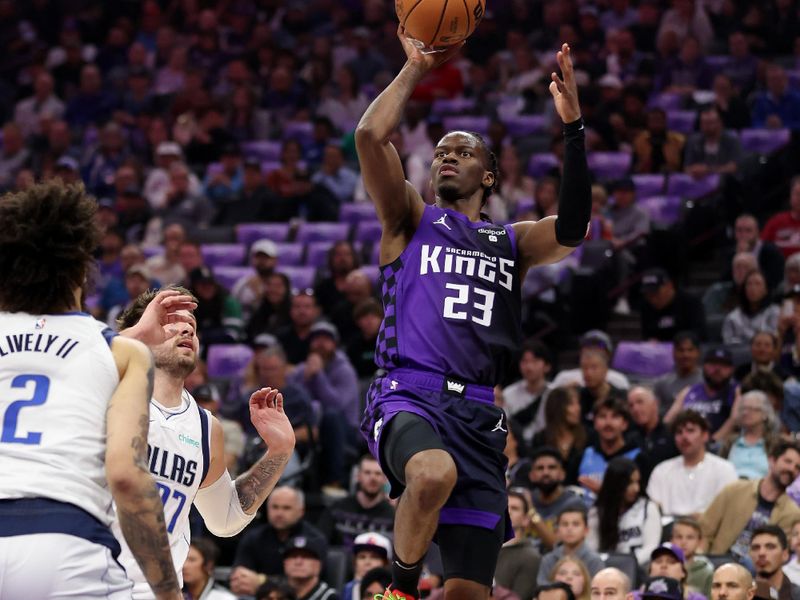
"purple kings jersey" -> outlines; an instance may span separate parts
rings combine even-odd
[[[464,215],[451,209],[427,206],[417,230],[401,256],[392,263],[381,267],[382,298],[385,314],[378,337],[375,362],[382,369],[411,368],[458,378],[466,382],[491,386],[499,382],[510,359],[521,343],[521,297],[515,235],[511,226],[500,226],[485,222],[472,222]]]

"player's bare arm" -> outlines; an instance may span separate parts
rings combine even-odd
[[[211,462],[208,473],[194,502],[211,532],[223,537],[235,535],[250,522],[258,509],[272,491],[280,478],[294,450],[295,440],[293,428],[284,411],[282,394],[271,388],[262,388],[251,395],[249,402],[251,420],[267,447],[267,452],[247,471],[232,482],[225,465],[224,448],[224,437],[220,423],[214,417],[211,430]]]
[[[530,266],[555,262],[567,256],[584,240],[591,214],[591,184],[586,160],[583,127],[577,89],[569,45],[563,44],[557,55],[557,60],[563,79],[555,72],[551,74],[550,90],[557,111],[565,125],[565,148],[564,169],[560,193],[558,216],[545,218],[536,222],[520,222],[513,225],[518,239],[518,249],[521,261],[520,265],[522,277]]]
[[[427,73],[448,60],[457,53],[462,45],[457,45],[444,52],[423,55],[406,37],[402,28],[398,28],[398,35],[408,58],[400,72],[391,83],[371,104],[362,117],[355,132],[355,141],[366,191],[375,204],[377,215],[383,226],[383,234],[381,242],[381,263],[386,264],[398,256],[408,243],[421,218],[424,208],[424,203],[418,191],[406,181],[401,161],[396,149],[389,139],[400,123],[406,105],[414,89]]]
[[[152,394],[154,370],[151,354],[145,346],[135,340],[116,338],[113,343],[112,351],[120,376],[120,382],[109,403],[106,417],[107,429],[106,474],[116,506],[120,527],[131,550],[157,599],[177,599],[182,597],[169,548],[162,502],[154,482],[147,469],[147,439],[149,424],[149,402]]]

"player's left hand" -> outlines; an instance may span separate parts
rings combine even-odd
[[[557,61],[563,77],[562,80],[556,72],[551,73],[551,81],[549,90],[554,100],[556,109],[564,123],[571,123],[582,117],[578,98],[577,85],[575,80],[570,48],[568,44],[564,43],[561,50],[557,54]]]
[[[125,336],[137,339],[149,346],[159,345],[171,337],[177,334],[179,330],[169,331],[165,330],[166,325],[176,323],[195,323],[190,313],[197,308],[197,304],[191,297],[173,289],[167,289],[159,292],[147,306],[137,324],[121,332]]]
[[[249,401],[250,417],[252,423],[267,446],[270,452],[283,453],[292,451],[295,445],[295,437],[293,428],[284,411],[282,394],[276,389],[266,387],[258,390],[251,394]]]

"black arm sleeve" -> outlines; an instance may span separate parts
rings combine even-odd
[[[584,124],[582,118],[564,125],[565,146],[564,151],[564,166],[559,198],[558,216],[555,228],[557,242],[563,246],[576,247],[581,244],[586,234],[591,215],[591,182],[586,157]]]

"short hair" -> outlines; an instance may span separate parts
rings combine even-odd
[[[494,180],[491,186],[487,188],[483,188],[483,193],[481,207],[485,206],[488,201],[488,198],[492,195],[499,185],[499,177],[500,179],[498,160],[496,154],[491,149],[482,135],[476,132],[470,131],[464,131],[469,135],[477,140],[480,146],[486,154],[488,164],[487,168],[494,176]]]
[[[119,330],[123,330],[133,326],[138,323],[147,307],[161,290],[172,290],[180,292],[182,294],[190,296],[196,304],[198,301],[194,294],[184,287],[175,285],[171,285],[160,289],[150,289],[138,296],[129,307],[124,310],[116,320]]]
[[[630,416],[626,404],[619,399],[613,396],[609,396],[596,403],[594,407],[594,415],[596,416],[602,410],[609,410],[629,421],[630,421]]]
[[[522,344],[520,356],[523,356],[526,352],[530,353],[535,357],[540,359],[552,367],[553,363],[553,355],[549,348],[540,340],[527,340]]]
[[[533,598],[538,598],[539,594],[546,591],[560,590],[565,592],[567,600],[576,600],[575,596],[571,588],[568,584],[561,582],[554,582],[548,584],[537,586],[534,591]]]
[[[531,468],[541,457],[550,457],[556,460],[562,469],[566,468],[565,462],[563,457],[557,449],[551,446],[543,446],[534,450],[531,455]]]
[[[276,492],[281,491],[287,490],[293,492],[295,496],[301,507],[305,508],[305,497],[303,491],[295,487],[287,485],[283,485],[277,487],[273,489],[268,498],[268,502]]]
[[[703,415],[696,411],[691,409],[687,409],[679,412],[672,424],[671,429],[672,434],[674,435],[682,428],[688,424],[696,424],[701,430],[706,432],[710,431],[709,423]]]
[[[588,514],[586,508],[581,501],[571,501],[558,512],[556,519],[556,523],[558,523],[563,515],[572,513],[576,513],[580,514],[585,525],[588,525]]]
[[[371,454],[367,453],[367,454],[362,455],[358,462],[359,471],[365,463],[368,462],[376,462],[380,464],[377,458]]]
[[[384,310],[380,303],[375,298],[367,298],[356,305],[353,310],[353,319],[356,321],[368,315],[376,316],[382,319],[384,316]]]
[[[784,440],[783,439],[775,443],[769,453],[769,458],[777,459],[784,455],[788,451],[792,450],[799,454],[800,454],[800,446],[797,442]]]
[[[515,498],[519,499],[522,503],[524,512],[527,513],[530,508],[530,503],[527,496],[524,491],[524,488],[510,488],[508,491],[508,498]]]
[[[191,546],[195,547],[201,555],[204,566],[208,563],[215,565],[218,559],[220,551],[214,542],[207,538],[199,537],[191,540]]]
[[[702,539],[702,528],[698,520],[693,517],[687,516],[682,516],[675,519],[673,523],[673,532],[674,530],[674,526],[679,525],[687,526],[695,530]]]
[[[70,310],[75,302],[74,290],[83,286],[94,264],[93,253],[99,242],[100,231],[95,220],[97,205],[93,198],[87,194],[82,184],[67,185],[57,180],[36,184],[25,190],[4,195],[0,200],[0,304],[3,311],[36,314],[58,313]]]
[[[684,330],[676,333],[673,339],[673,344],[676,346],[686,341],[690,341],[695,347],[700,348],[700,341],[699,337],[695,332],[688,330]]]
[[[782,528],[773,524],[765,524],[755,528],[752,533],[751,540],[751,545],[757,535],[770,535],[777,538],[783,550],[788,550],[788,540],[786,535]]]

